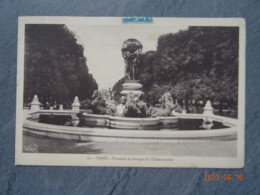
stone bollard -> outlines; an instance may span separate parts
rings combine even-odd
[[[59,110],[63,110],[63,104],[60,104],[59,106]]]
[[[31,103],[31,106],[30,111],[34,111],[32,112],[40,110],[40,106],[41,104],[38,99],[38,96],[36,95],[34,95],[33,100]]]
[[[214,110],[210,101],[208,100],[206,103],[204,108],[202,109],[204,110],[203,114],[206,115],[214,115],[213,110]]]
[[[78,97],[76,96],[72,105],[72,111],[77,112],[79,112],[80,105]]]

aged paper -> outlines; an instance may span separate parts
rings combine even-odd
[[[18,34],[16,135],[16,165],[87,166],[172,167],[211,168],[242,168],[244,164],[245,110],[245,20],[238,18],[168,18],[132,17],[19,17]]]

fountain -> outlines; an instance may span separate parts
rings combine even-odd
[[[169,92],[165,92],[161,98],[162,108],[151,107],[148,109],[143,99],[142,84],[136,78],[138,71],[138,66],[140,62],[140,57],[142,50],[142,45],[137,39],[128,39],[123,43],[122,54],[125,61],[125,75],[126,81],[122,84],[121,99],[121,103],[117,106],[110,102],[106,102],[98,91],[93,91],[92,100],[86,101],[91,109],[93,113],[85,112],[80,110],[80,102],[76,96],[72,105],[72,110],[40,110],[40,103],[37,96],[34,96],[31,106],[30,112],[25,115],[24,122],[24,133],[40,136],[78,140],[94,141],[143,142],[150,142],[154,143],[163,142],[167,142],[203,140],[216,140],[237,139],[237,126],[238,120],[214,115],[211,103],[207,101],[202,114],[190,114],[173,112],[176,108],[171,95]],[[35,119],[39,119],[41,115],[62,116],[69,116],[66,121],[65,125],[59,125],[39,123]],[[178,128],[181,120],[201,120],[201,126],[194,130]],[[224,124],[217,129],[211,129],[217,123]]]

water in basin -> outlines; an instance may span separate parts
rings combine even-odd
[[[176,123],[176,125],[173,125],[165,127],[161,127],[160,129],[164,129],[181,130],[199,130],[218,129],[222,129],[227,128],[229,127],[222,124],[222,123],[217,121],[207,122],[203,122],[203,119],[178,119]],[[38,122],[43,123],[56,125],[73,126],[71,120],[72,122],[72,120],[71,116],[48,115],[40,115]],[[78,126],[81,127],[85,127],[96,128],[92,126],[94,125],[89,126],[80,122]],[[158,129],[152,129],[155,130],[160,130]]]

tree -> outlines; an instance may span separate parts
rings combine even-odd
[[[80,99],[85,99],[91,96],[94,90],[98,88],[98,85],[92,75],[88,73],[88,68],[86,64],[86,60],[83,54],[84,47],[76,43],[75,35],[64,25],[52,25],[46,24],[42,25],[34,24],[27,24],[25,28],[25,61],[24,65],[25,69],[24,74],[24,101],[31,101],[33,95],[37,94],[42,101],[56,101],[60,102],[67,101],[72,101],[75,96],[79,96]]]
[[[150,95],[150,99],[159,99],[162,94],[162,89],[170,91],[176,99],[187,101],[193,100],[197,101],[201,100],[205,101],[209,99],[213,101],[226,102],[231,106],[236,108],[238,96],[238,27],[189,27],[188,30],[162,35],[158,39],[157,51],[149,51],[142,55],[138,78],[144,86],[144,92]]]

